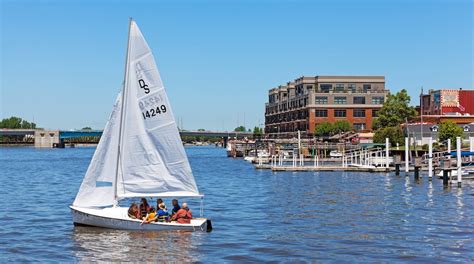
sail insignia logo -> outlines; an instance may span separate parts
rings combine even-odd
[[[150,92],[150,88],[149,90],[148,86],[143,79],[139,79],[139,82],[138,80],[140,88],[144,89],[145,93],[146,94],[148,94]]]

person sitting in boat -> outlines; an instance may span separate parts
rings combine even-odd
[[[174,215],[173,216],[171,220],[177,221],[178,223],[185,224],[190,224],[192,217],[192,213],[189,209],[187,205],[187,203],[183,203],[181,209]]]
[[[163,222],[164,221],[168,222],[170,218],[169,219],[169,214],[164,203],[160,203],[158,207],[159,209],[157,213],[157,221]]]
[[[160,198],[157,199],[156,208],[159,209],[159,205],[162,203],[164,203],[164,201]]]
[[[173,209],[172,210],[171,215],[175,215],[181,208],[177,199],[173,199],[172,202]]]
[[[143,219],[145,218],[150,211],[151,208],[148,203],[146,199],[147,198],[141,198],[141,202],[139,208],[140,214],[140,218]]]
[[[140,212],[138,207],[137,204],[133,203],[132,203],[128,210],[128,216],[133,219],[140,219]]]
[[[151,222],[156,221],[157,217],[157,215],[154,208],[152,207],[151,206],[149,213],[147,213],[146,217],[144,219],[141,224],[141,225],[150,223]]]

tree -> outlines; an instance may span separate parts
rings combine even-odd
[[[7,118],[5,118],[0,121],[0,128],[17,129],[34,129],[36,128],[36,124],[32,122],[31,123],[21,118],[12,116],[13,117]]]
[[[346,120],[339,120],[341,121],[336,121],[334,124],[334,132],[337,133],[346,132],[351,130],[351,123]]]
[[[449,121],[445,122],[440,123],[439,131],[439,140],[442,141],[446,141],[447,139],[451,139],[452,144],[455,144],[456,140],[456,137],[462,137],[463,133],[463,129],[459,126],[453,122]]]
[[[233,130],[236,132],[246,132],[246,130],[245,126],[241,126],[243,125],[237,127]]]
[[[335,126],[333,123],[327,122],[323,122],[315,126],[315,135],[318,136],[329,136],[333,134],[335,130]]]
[[[374,135],[373,139],[374,143],[385,143],[385,139],[388,138],[391,145],[402,144],[403,144],[404,140],[404,135],[403,130],[399,127],[401,126],[396,126],[392,127],[386,127],[378,129],[374,134]]]
[[[85,127],[84,127],[80,130],[92,130],[92,128],[87,126]]]
[[[409,105],[410,101],[410,97],[405,89],[404,89],[394,95],[388,95],[387,99],[383,106],[378,112],[378,117],[374,120],[373,125],[373,129],[376,129],[388,127],[395,127],[406,121],[405,118],[409,120],[413,118],[417,115],[415,108]]]
[[[253,130],[253,134],[258,135],[262,135],[263,133],[263,129],[257,126],[255,126]]]
[[[202,131],[200,132],[205,131],[207,131],[205,129],[201,128],[200,128],[196,131]]]

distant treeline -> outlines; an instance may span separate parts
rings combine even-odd
[[[9,118],[5,118],[0,121],[0,128],[15,129],[36,129],[36,124],[33,122],[28,122],[28,121],[18,117],[13,116]]]
[[[35,123],[26,121],[21,118],[13,116],[9,118],[5,118],[0,121],[0,128],[13,129],[33,129],[37,128]],[[7,136],[0,136],[0,143],[3,144],[32,144],[34,140],[32,136],[24,137],[25,136],[9,135]]]

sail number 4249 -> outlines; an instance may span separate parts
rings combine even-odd
[[[167,109],[165,105],[161,105],[154,108],[150,109],[144,112],[142,112],[142,115],[145,120],[152,117],[158,116],[158,115],[166,113]]]

